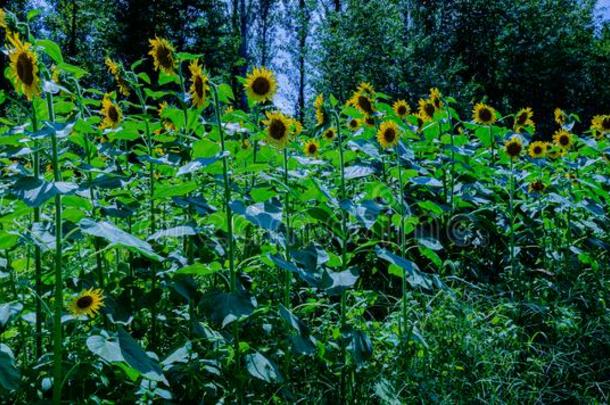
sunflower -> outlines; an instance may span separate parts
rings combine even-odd
[[[288,144],[289,140],[291,121],[290,119],[280,112],[267,112],[266,115],[267,119],[262,122],[267,128],[267,141],[272,145],[279,149],[283,148]]]
[[[442,99],[442,95],[439,89],[435,87],[430,89],[430,93],[429,98],[432,103],[437,110],[441,108],[443,104],[441,100]]]
[[[493,125],[496,121],[496,112],[492,107],[487,105],[483,103],[479,103],[474,106],[473,112],[473,118],[474,122],[483,125]]]
[[[174,124],[171,120],[164,117],[164,112],[169,106],[167,102],[163,101],[164,102],[160,103],[157,110],[159,118],[161,118],[161,120],[163,127],[167,132],[173,131],[177,130]],[[161,132],[159,129],[159,133]]]
[[[314,106],[315,112],[316,122],[318,126],[322,126],[326,124],[327,120],[327,114],[324,105],[324,98],[323,94],[319,94],[316,98],[314,102]]]
[[[551,159],[557,159],[557,158],[565,156],[567,152],[566,151],[565,149],[557,145],[555,145],[552,147],[547,149],[546,156]]]
[[[407,116],[410,112],[410,107],[406,101],[401,99],[402,100],[397,100],[393,105],[393,109],[397,116],[401,118],[403,118]]]
[[[506,153],[512,158],[517,158],[520,154],[523,148],[522,139],[518,136],[515,135],[505,142],[504,148]]]
[[[559,108],[555,108],[554,113],[554,119],[557,124],[561,126],[563,126],[565,123],[567,119],[567,115],[564,111]]]
[[[256,102],[262,102],[271,101],[277,90],[277,81],[272,71],[264,67],[256,67],[246,76],[245,86],[247,97]]]
[[[122,68],[121,70],[121,65],[117,62],[106,56],[105,60],[105,64],[107,67],[109,72],[114,78],[117,83],[118,88],[121,94],[127,97],[131,94],[128,86],[121,74]]]
[[[370,84],[366,83],[361,83],[357,90],[349,100],[348,99],[348,104],[356,108],[366,115],[372,115],[375,111],[374,107],[374,103],[375,93],[373,88]]]
[[[99,312],[100,308],[104,306],[104,297],[101,289],[89,289],[88,290],[84,290],[75,298],[73,300],[69,306],[70,312],[75,316],[87,315],[93,318]]]
[[[374,117],[370,116],[368,116],[361,120],[361,125],[366,125],[370,127],[376,126],[375,125],[375,121]]]
[[[202,107],[205,103],[207,98],[207,94],[209,87],[208,82],[209,82],[207,74],[205,73],[200,65],[198,60],[193,60],[189,66],[189,70],[191,74],[191,85],[189,91],[191,98],[192,104],[197,108]]]
[[[528,107],[522,109],[518,111],[514,118],[514,123],[513,127],[515,131],[520,132],[522,128],[529,126],[532,127],[536,124],[533,121],[533,112],[532,108]]]
[[[331,141],[333,141],[336,137],[336,132],[334,128],[328,128],[325,132],[324,130],[323,136],[326,140]]]
[[[38,64],[38,58],[36,54],[33,50],[31,44],[27,42],[22,43],[17,33],[9,33],[7,37],[12,47],[9,50],[10,67],[9,76],[12,80],[17,91],[25,95],[28,100],[32,100],[36,96],[40,95],[40,84]]]
[[[6,20],[6,14],[3,8],[0,8],[0,28],[1,28],[7,31],[8,27]]]
[[[311,139],[313,140],[310,140],[305,143],[303,151],[304,151],[305,155],[312,157],[313,157],[317,156],[319,149],[319,145],[318,141]]]
[[[355,129],[359,128],[360,124],[359,120],[354,118],[350,118],[347,123],[349,128],[352,130],[357,130]]]
[[[380,126],[377,135],[377,139],[382,148],[389,148],[397,145],[399,140],[400,134],[399,129],[397,125],[394,121],[384,121]]]
[[[418,103],[418,112],[419,116],[423,122],[427,122],[433,120],[436,109],[432,100],[428,99],[424,100],[425,99],[420,99]]]
[[[174,56],[175,51],[173,46],[167,39],[156,36],[154,39],[149,39],[150,48],[149,55],[153,57],[153,59],[155,70],[160,70],[167,74],[174,74],[175,63]]]
[[[530,144],[528,149],[530,157],[535,158],[540,158],[545,157],[547,150],[548,146],[546,142],[539,141],[535,141]]]
[[[298,136],[302,133],[303,129],[303,125],[302,124],[299,120],[292,118],[291,119],[291,132],[293,135],[294,136]]]
[[[122,119],[122,113],[120,107],[112,101],[109,94],[105,94],[102,101],[102,107],[101,112],[103,119],[99,129],[116,128],[120,123]]]
[[[593,117],[592,122],[592,129],[593,129],[603,135],[607,133],[610,133],[610,115],[598,115]]]
[[[554,135],[553,136],[553,140],[555,144],[565,150],[569,150],[573,143],[572,135],[569,132],[564,129],[559,129],[561,130],[556,131]]]
[[[539,193],[543,191],[544,191],[545,187],[544,183],[542,181],[538,180],[531,182],[528,186],[528,191],[531,193]]]

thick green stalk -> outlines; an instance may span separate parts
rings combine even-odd
[[[290,260],[290,252],[292,240],[291,220],[290,209],[288,169],[288,159],[287,146],[283,151],[284,180],[285,185],[287,188],[285,195],[286,233],[286,251],[285,253],[287,262]],[[290,300],[291,278],[291,273],[287,271],[284,271],[284,306],[290,310]]]
[[[211,85],[214,101],[215,117],[221,144],[221,150],[223,154],[223,171],[224,193],[224,201],[226,213],[226,221],[228,237],[228,247],[230,278],[230,290],[233,294],[237,292],[237,275],[235,270],[234,253],[233,227],[232,218],[232,210],[230,206],[231,196],[231,188],[228,163],[228,157],[224,155],[226,150],[225,145],[224,132],[220,116],[220,105],[216,86],[213,84]],[[236,367],[239,381],[242,381],[240,377],[241,367],[241,361],[239,337],[239,330],[237,322],[233,322],[232,326],[232,330],[234,338],[234,347],[236,362]],[[241,382],[240,382],[238,392],[239,402],[242,402],[243,396]]]
[[[515,263],[514,248],[515,244],[514,229],[514,219],[515,215],[514,210],[514,166],[513,159],[511,156],[510,161],[510,168],[509,203],[510,227],[510,255],[511,271],[514,275],[516,272]]]
[[[406,208],[404,200],[404,193],[402,173],[402,166],[400,161],[400,157],[398,153],[398,149],[396,147],[396,155],[398,172],[399,182],[399,191],[398,196],[401,208],[400,242],[401,250],[401,255],[405,254],[406,245],[405,224]],[[403,270],[402,285],[402,316],[401,323],[402,341],[406,343],[407,334],[406,328],[407,314],[406,289],[406,270]]]
[[[54,277],[55,277],[54,328],[53,338],[54,356],[53,381],[53,404],[60,404],[61,400],[61,392],[63,383],[62,378],[62,353],[63,345],[61,320],[63,305],[63,288],[62,265],[62,217],[61,194],[55,195],[55,244]],[[52,154],[54,181],[57,182],[61,181],[59,164],[57,136],[54,132],[51,138],[52,144]],[[52,124],[55,120],[53,105],[53,98],[51,93],[47,93],[47,104],[49,112],[49,120]]]
[[[495,140],[493,136],[492,127],[493,126],[489,125],[488,128],[489,135],[490,145],[492,156],[492,165],[495,166],[496,161],[495,144]]]
[[[42,354],[42,306],[41,299],[43,293],[42,290],[42,267],[41,250],[39,244],[35,244],[34,248],[35,264],[35,289],[36,293],[35,308],[36,313],[35,330],[35,335],[36,357],[39,358]],[[33,167],[35,178],[40,178],[40,157],[38,140],[37,142],[36,140],[34,148]],[[33,132],[38,132],[38,122],[35,105],[32,101],[32,128]],[[40,207],[34,207],[33,222],[38,224],[40,221],[40,215],[41,211]]]

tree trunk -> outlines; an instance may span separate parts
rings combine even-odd
[[[309,16],[306,9],[305,0],[299,0],[299,23],[298,40],[299,44],[298,53],[299,51],[298,58],[299,79],[298,88],[298,117],[302,123],[304,119],[305,107],[305,52],[306,41],[308,32],[308,20]]]

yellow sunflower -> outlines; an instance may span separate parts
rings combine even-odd
[[[298,136],[302,133],[303,129],[303,126],[301,122],[296,119],[292,118],[291,119],[291,132],[293,136]]]
[[[530,126],[532,127],[536,124],[533,122],[533,112],[532,108],[528,107],[520,110],[517,113],[514,117],[514,122],[513,129],[519,133],[524,127]]]
[[[567,151],[563,148],[557,145],[555,145],[547,149],[546,156],[547,157],[554,160],[560,157],[562,157],[566,155]]]
[[[331,141],[335,139],[337,134],[334,128],[328,128],[328,129],[324,131],[323,136],[326,140]]]
[[[436,109],[432,100],[428,99],[424,100],[425,99],[420,99],[418,103],[418,112],[419,116],[424,123],[430,121],[434,118],[434,114]]]
[[[285,148],[289,141],[291,121],[290,118],[281,113],[282,112],[267,112],[266,115],[267,119],[262,122],[266,126],[267,138],[268,143],[279,149]]]
[[[567,119],[567,115],[563,110],[559,108],[555,108],[554,113],[554,118],[555,122],[562,127],[565,123]]]
[[[40,95],[40,82],[38,64],[38,58],[36,54],[33,50],[31,44],[27,42],[23,43],[20,39],[18,33],[10,33],[6,36],[10,44],[9,51],[10,66],[9,75],[17,91],[25,95],[28,100],[32,100],[36,96]]]
[[[116,128],[122,120],[122,113],[120,108],[117,104],[112,101],[109,94],[105,94],[102,101],[102,106],[101,113],[103,117],[102,123],[100,125],[100,129],[112,128]]]
[[[348,126],[351,130],[355,130],[359,128],[360,124],[359,120],[354,118],[350,118],[348,121]]]
[[[559,129],[561,130],[556,131],[553,136],[553,140],[555,144],[556,145],[565,150],[569,150],[573,143],[572,135],[569,132],[564,129]]]
[[[396,146],[398,143],[400,135],[400,131],[398,125],[393,121],[384,121],[380,126],[377,135],[377,139],[382,148],[390,148]]]
[[[4,9],[2,8],[0,8],[0,28],[7,30],[8,26],[6,20],[6,14]]]
[[[548,147],[547,143],[545,142],[539,141],[535,141],[530,144],[528,149],[530,157],[535,158],[540,158],[545,157]]]
[[[272,71],[264,67],[256,67],[246,76],[245,87],[247,97],[256,102],[262,102],[271,101],[277,90],[277,81]]]
[[[150,48],[149,55],[153,57],[155,70],[161,70],[167,74],[174,74],[175,62],[174,55],[175,51],[173,46],[167,39],[156,37],[153,39],[149,39]]]
[[[313,157],[317,156],[319,149],[319,145],[318,141],[311,139],[313,140],[310,140],[305,143],[303,151],[304,151],[305,155],[312,157]]]
[[[542,192],[546,188],[543,182],[539,180],[538,180],[531,182],[528,186],[528,191],[531,193],[538,193]]]
[[[368,116],[366,117],[360,121],[360,125],[366,125],[370,127],[376,126],[375,125],[375,121],[374,117],[370,116]]]
[[[356,91],[353,95],[348,101],[348,104],[356,108],[366,115],[371,115],[375,112],[374,103],[375,92],[371,85],[367,83],[361,83]]]
[[[104,297],[101,289],[87,289],[89,290],[84,290],[70,303],[69,308],[70,312],[75,316],[87,315],[92,318],[95,316],[104,305]]]
[[[410,112],[410,107],[406,101],[401,99],[396,101],[393,105],[393,109],[397,116],[401,118],[403,118],[407,116]]]
[[[521,138],[521,137],[515,135],[505,142],[504,149],[508,156],[512,158],[517,158],[520,154],[523,148],[523,144]]]
[[[492,107],[487,105],[483,103],[479,103],[474,106],[473,112],[473,118],[474,122],[483,125],[493,125],[496,121],[496,112]]]
[[[323,94],[319,94],[316,98],[314,102],[315,115],[316,119],[316,123],[318,126],[322,126],[326,124],[327,120],[327,115],[324,106],[324,98]]]
[[[610,133],[610,115],[597,115],[593,117],[592,122],[592,129],[593,129],[603,135],[607,133]]]
[[[122,68],[121,70],[121,65],[117,62],[106,56],[105,60],[105,64],[107,67],[109,72],[114,78],[117,83],[117,86],[121,94],[126,97],[130,96],[130,91],[128,86],[121,74]]]
[[[189,70],[191,74],[191,85],[189,91],[191,98],[192,103],[196,108],[200,108],[205,104],[207,97],[207,93],[209,89],[209,81],[207,75],[199,64],[199,60],[193,60],[189,66]]]
[[[432,103],[437,110],[441,108],[443,106],[442,99],[442,95],[439,89],[435,87],[430,89],[430,93],[429,98]]]

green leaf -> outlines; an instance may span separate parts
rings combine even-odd
[[[21,177],[12,185],[12,193],[18,198],[24,201],[29,207],[40,207],[43,203],[59,194],[69,194],[75,192],[79,186],[73,183],[59,182],[52,183],[33,177]]]
[[[279,383],[283,382],[283,377],[278,367],[270,360],[260,353],[258,352],[253,354],[249,354],[245,356],[246,367],[250,375],[254,377],[269,383],[275,382]]]
[[[21,378],[20,373],[16,366],[14,356],[9,347],[4,344],[0,344],[0,387],[7,391],[11,391],[17,389]]]
[[[247,317],[252,314],[257,304],[255,298],[244,293],[229,293],[211,292],[205,295],[202,301],[203,309],[214,323],[221,325],[223,328],[233,322]]]
[[[154,194],[153,199],[162,199],[180,196],[187,194],[197,189],[197,183],[193,181],[180,184],[166,184],[157,188]]]
[[[52,41],[47,39],[36,40],[36,45],[42,47],[44,52],[58,65],[64,63],[63,57],[59,45]]]
[[[158,261],[163,261],[164,259],[153,251],[152,245],[118,228],[110,222],[100,222],[98,223],[88,218],[84,218],[79,223],[81,231],[86,234],[102,238],[113,244],[121,246],[141,254],[151,259]]]
[[[209,264],[196,263],[180,268],[173,274],[178,275],[206,276],[207,276],[215,273],[223,269],[217,262]]]
[[[235,98],[231,87],[227,83],[223,83],[218,86],[218,97],[220,102],[224,103],[228,103]]]

